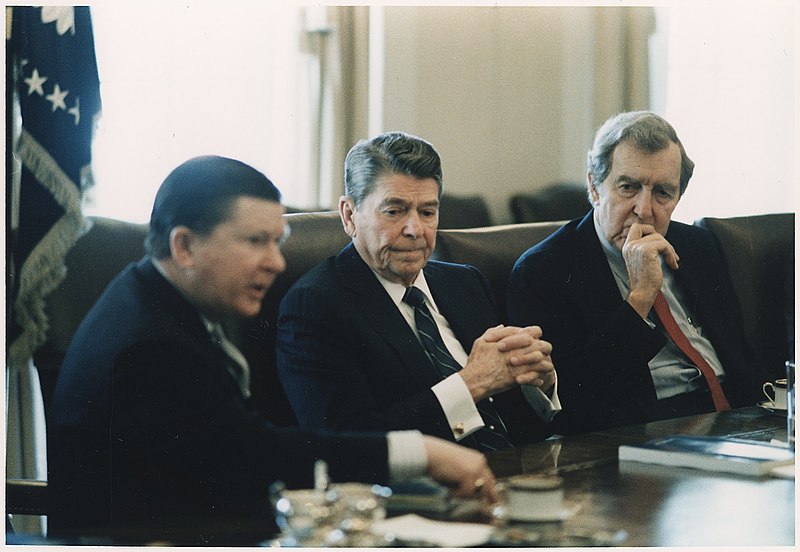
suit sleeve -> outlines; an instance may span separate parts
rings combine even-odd
[[[439,304],[466,352],[470,353],[474,340],[483,335],[486,330],[499,324],[493,292],[487,279],[478,269],[470,265],[465,265],[465,270],[459,270],[457,274],[461,275],[458,300],[451,300],[443,304]],[[546,411],[550,407],[543,404],[550,401],[537,388],[531,388],[532,398],[530,402],[518,385],[511,389],[495,395],[495,407],[506,423],[512,442],[518,445],[542,440],[552,435],[554,426],[547,420],[551,419]],[[464,301],[461,297],[469,297],[469,301]]]
[[[386,357],[390,352],[381,336],[370,328],[364,328],[364,322],[347,302],[313,286],[304,286],[291,289],[284,298],[278,322],[277,363],[279,376],[301,427],[308,429],[317,428],[384,431],[414,429],[452,441],[453,437],[443,411],[429,385],[422,388],[409,385],[407,378],[400,380],[394,374],[398,366]]]
[[[113,392],[113,412],[111,428],[113,461],[122,474],[140,473],[141,477],[124,477],[117,482],[121,485],[141,485],[149,472],[165,486],[173,485],[181,491],[173,494],[196,492],[200,500],[215,496],[215,507],[235,509],[245,504],[266,500],[270,483],[280,480],[290,487],[313,487],[313,466],[316,459],[327,460],[333,481],[386,482],[388,478],[386,437],[382,434],[347,435],[302,432],[295,429],[277,429],[271,426],[246,403],[225,371],[211,363],[187,343],[153,342],[138,344],[119,355],[114,369]],[[141,494],[136,488],[127,490],[133,495]],[[174,493],[164,492],[162,496],[169,497]]]
[[[555,418],[558,432],[573,433],[641,421],[652,408],[656,395],[647,364],[664,344],[663,336],[651,329],[622,297],[611,302],[612,307],[591,319],[584,313],[595,312],[596,305],[590,304],[595,297],[582,295],[579,290],[597,287],[583,275],[576,274],[558,252],[546,249],[527,253],[516,264],[510,276],[508,302],[510,323],[517,325],[538,325],[542,327],[544,339],[554,344],[552,356],[559,380],[559,393],[563,409]]]

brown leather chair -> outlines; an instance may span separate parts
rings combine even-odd
[[[439,229],[454,229],[488,227],[492,225],[491,217],[484,197],[480,195],[460,196],[444,193],[442,197],[439,218]]]
[[[6,544],[48,544],[43,536],[26,533],[20,530],[16,515],[30,516],[45,516],[49,514],[50,506],[47,481],[42,480],[7,478],[5,490],[6,502]]]
[[[128,264],[141,258],[144,254],[144,243],[148,226],[144,224],[135,224],[107,218],[89,217],[90,229],[80,237],[67,254],[65,260],[67,271],[65,279],[46,299],[45,311],[49,321],[46,341],[33,355],[41,382],[46,419],[49,415],[48,408],[61,364],[74,332],[88,311],[94,304],[110,281]]]
[[[49,507],[47,489],[47,481],[40,480],[7,478],[6,483],[6,513],[14,515],[34,515],[39,516],[48,515]]]
[[[335,255],[350,242],[350,237],[345,233],[337,210],[325,212],[289,214],[284,216],[291,229],[291,234],[283,248],[287,266],[286,271],[277,277],[265,299],[259,316],[243,324],[232,336],[252,367],[251,391],[256,404],[264,405],[264,415],[278,426],[296,426],[296,419],[277,376],[275,348],[276,334],[276,324],[280,303],[288,289],[305,273],[328,257]]]
[[[501,225],[484,228],[439,230],[437,237],[437,247],[432,258],[445,261],[473,265],[486,276],[494,293],[496,304],[501,321],[507,322],[507,309],[506,302],[508,279],[512,267],[521,254],[529,248],[545,238],[562,226],[563,222],[552,222]]]
[[[587,197],[587,190],[585,185],[571,182],[558,182],[550,185],[540,190],[530,193],[513,194],[508,202],[513,216],[513,220],[517,223],[570,220],[581,217],[587,213],[591,207]]]
[[[721,244],[743,314],[746,333],[750,339],[750,343],[768,371],[775,377],[785,377],[784,361],[794,357],[794,267],[795,228],[793,213],[763,215],[725,218],[701,218],[695,224],[711,231]]]

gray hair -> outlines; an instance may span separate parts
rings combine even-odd
[[[437,182],[439,199],[441,201],[443,186],[440,156],[431,144],[421,138],[402,132],[396,131],[381,134],[369,140],[361,140],[351,148],[345,159],[345,195],[352,199],[357,209],[363,200],[372,192],[378,179],[383,175],[392,173],[410,176],[419,179],[433,178]]]
[[[655,153],[667,147],[671,141],[679,146],[681,157],[680,192],[682,196],[694,171],[694,163],[688,156],[673,127],[663,118],[651,112],[643,111],[621,113],[610,118],[598,129],[592,148],[588,153],[587,162],[588,171],[592,176],[594,186],[598,188],[610,172],[613,152],[617,145],[624,141],[641,150],[650,153]]]

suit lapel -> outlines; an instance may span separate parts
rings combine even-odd
[[[168,312],[174,319],[172,323],[165,324],[157,330],[170,336],[177,341],[188,339],[196,347],[204,349],[203,358],[209,359],[208,367],[213,370],[227,362],[221,348],[214,344],[206,328],[198,311],[155,267],[149,259],[145,259],[137,265],[141,276],[147,283],[153,291],[151,295],[154,307],[160,312]]]
[[[397,358],[399,367],[408,373],[415,380],[429,387],[439,381],[439,377],[416,336],[371,270],[361,258],[351,243],[340,252],[335,261],[337,278],[350,295],[352,307],[364,320],[372,334],[380,338]],[[392,361],[387,354],[386,363]]]
[[[704,335],[715,343],[715,348],[722,359],[725,353],[724,349],[733,350],[728,345],[730,333],[723,328],[732,321],[727,315],[730,305],[721,305],[719,291],[716,287],[717,283],[709,266],[709,260],[703,250],[692,244],[692,236],[678,223],[672,222],[666,237],[675,248],[680,258],[680,268],[674,273],[676,282],[684,296],[684,307],[689,315],[695,318],[703,327]]]
[[[579,298],[577,308],[581,309],[587,321],[587,327],[594,328],[599,327],[619,305],[622,300],[619,290],[606,258],[594,227],[593,218],[593,211],[590,211],[577,226],[575,232],[575,249],[573,257],[575,269],[571,277],[578,279],[575,283]]]
[[[672,244],[680,258],[680,269],[674,272],[675,278],[685,296],[687,303],[684,308],[688,308],[690,314],[695,312],[698,306],[697,297],[702,296],[710,301],[714,297],[713,290],[705,289],[708,282],[704,268],[707,264],[707,260],[697,258],[697,250],[692,246],[690,241],[679,224],[671,221],[670,226],[665,238]]]
[[[175,286],[171,283],[158,271],[149,258],[145,258],[137,265],[141,276],[153,290],[152,297],[153,307],[157,305],[166,312],[173,313],[176,318],[176,331],[184,332],[188,330],[195,336],[208,334],[198,311],[178,290]]]
[[[440,311],[447,321],[456,337],[467,354],[469,355],[474,341],[488,329],[487,324],[497,318],[492,304],[482,298],[482,288],[472,285],[462,277],[463,271],[445,270],[440,266],[429,262],[424,271],[429,288]]]

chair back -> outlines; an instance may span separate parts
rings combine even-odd
[[[439,216],[439,229],[451,229],[474,228],[491,226],[492,222],[488,207],[482,195],[458,196],[445,193],[442,198]]]
[[[532,193],[523,193],[512,195],[508,202],[515,222],[520,223],[550,221],[570,220],[582,217],[590,210],[591,206],[587,198],[587,190],[584,184],[570,182],[559,182]]]
[[[784,213],[726,218],[714,218],[710,217],[699,219],[695,224],[711,231],[719,241],[726,259],[733,285],[743,313],[745,330],[751,345],[769,373],[775,377],[785,377],[784,362],[794,356],[794,272],[795,230],[793,213]]]
[[[289,288],[303,275],[325,259],[337,254],[351,239],[344,231],[338,211],[325,212],[288,214],[284,216],[292,231],[282,250],[287,264],[285,272],[278,276],[264,300],[260,314],[254,319],[244,323],[238,334],[237,344],[253,368],[251,375],[251,390],[255,403],[264,406],[264,415],[273,423],[279,426],[297,425],[296,419],[277,375],[275,346],[277,334],[277,320],[280,303]]]
[[[509,274],[519,256],[529,248],[547,237],[563,225],[565,221],[502,225],[483,228],[440,230],[437,235],[437,246],[432,258],[444,261],[472,265],[479,269],[488,279],[493,292],[501,322],[507,323],[507,309],[506,300]]]
[[[63,281],[46,299],[45,312],[48,318],[47,340],[33,355],[41,382],[46,417],[60,367],[73,335],[78,326],[112,279],[127,265],[141,258],[145,251],[144,243],[149,225],[130,223],[102,217],[88,217],[89,228],[68,252],[65,259],[66,275]]]

